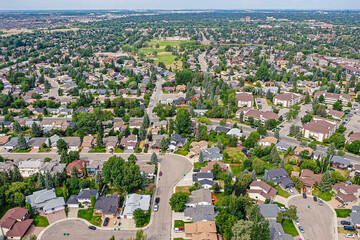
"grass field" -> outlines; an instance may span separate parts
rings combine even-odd
[[[278,186],[274,188],[278,191],[278,195],[286,198],[290,197],[290,194],[286,191],[282,189]]]
[[[96,226],[101,226],[101,215],[94,215],[94,213],[93,208],[89,208],[87,209],[80,209],[78,212],[78,218],[82,218],[88,221],[92,224]]]
[[[286,233],[292,235],[294,237],[299,235],[297,230],[292,221],[288,219],[284,219],[282,223],[282,226],[285,232]]]
[[[208,162],[204,162],[203,164],[198,163],[200,162],[195,162],[194,164],[194,168],[197,169],[199,169],[200,171],[201,167],[204,167],[208,165]]]
[[[170,66],[173,61],[178,57],[170,54],[172,53],[164,53],[166,54],[155,56],[157,57],[150,57],[155,60],[153,61],[156,63],[161,62],[165,62],[163,63],[167,66]]]
[[[34,219],[33,224],[37,227],[47,227],[49,224],[48,219],[46,217],[42,216],[41,216],[38,214],[34,215],[31,217]]]
[[[105,153],[106,151],[106,149],[104,148],[94,147],[93,150],[89,151],[89,153]]]
[[[188,154],[188,151],[180,149],[178,150],[173,153],[178,154],[185,156]]]
[[[319,197],[325,201],[330,201],[332,199],[332,195],[330,193],[324,192],[320,192],[320,190],[313,190],[312,193],[313,196]]]
[[[177,228],[184,228],[184,223],[185,225],[184,221],[180,220],[175,220],[174,223],[174,227]]]
[[[176,192],[183,192],[188,194],[192,194],[191,193],[189,189],[191,187],[183,186],[177,186],[176,189],[175,193]]]
[[[225,152],[223,153],[227,153],[229,157],[229,159],[223,161],[226,163],[240,163],[244,161],[247,158],[244,153],[243,154],[239,148],[230,148],[223,151]]]
[[[239,176],[240,176],[240,175],[242,171],[242,167],[240,166],[231,166],[231,170],[234,175]]]
[[[351,210],[352,209],[335,209],[337,217],[340,218],[345,218],[349,216],[350,216]]]

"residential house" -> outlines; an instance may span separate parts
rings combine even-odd
[[[10,151],[16,149],[17,147],[17,145],[18,137],[14,137],[10,139],[10,142],[9,140],[6,144],[5,142],[4,148],[6,151]]]
[[[264,138],[258,141],[260,142],[257,143],[263,147],[269,147],[273,144],[276,144],[278,141],[278,139],[274,137],[266,137]]]
[[[33,137],[35,138],[31,138],[28,142],[29,148],[30,146],[32,150],[39,150],[41,149],[43,144],[46,144],[47,138],[43,137]]]
[[[100,160],[92,160],[92,162],[91,160],[87,166],[87,171],[89,176],[95,176],[97,173],[102,174],[102,170],[104,163],[104,161]]]
[[[248,194],[250,198],[264,202],[267,200],[265,199],[274,199],[277,193],[277,190],[266,183],[262,181],[254,181],[249,185],[250,189],[247,190]]]
[[[326,109],[326,113],[331,116],[331,117],[335,119],[340,119],[338,120],[342,119],[343,115],[344,117],[345,112],[333,110],[331,109]]]
[[[341,156],[331,156],[330,161],[333,167],[339,168],[342,169],[347,169],[349,167],[350,163],[350,161]]]
[[[203,188],[207,189],[211,188],[214,184],[213,178],[213,173],[208,173],[198,172],[193,174],[193,180],[194,184],[196,182],[200,184]]]
[[[94,144],[94,137],[90,135],[86,136],[83,139],[82,146],[81,144],[82,149],[87,150],[91,150],[93,148]]]
[[[293,239],[292,235],[285,233],[285,232],[281,224],[276,221],[276,220],[271,219],[269,220],[270,236],[270,240],[293,240],[294,238]]]
[[[356,132],[352,134],[348,137],[347,142],[348,143],[350,144],[354,141],[360,141],[360,132]]]
[[[180,137],[182,136],[178,134],[173,134],[170,139],[170,143],[168,148],[171,152],[175,151],[180,148],[185,146],[187,142],[187,138]]]
[[[80,176],[83,176],[84,172],[84,168],[89,164],[89,161],[87,160],[76,160],[68,164],[67,168],[66,166],[66,171],[68,175],[70,175],[73,168],[74,167],[76,167],[78,170]]]
[[[192,223],[186,223],[185,226],[185,234],[186,238],[190,238],[193,240],[218,240],[217,232],[216,227],[215,221],[198,221],[200,222]]]
[[[4,216],[2,217],[0,221],[1,235],[7,239],[22,239],[32,225],[33,221],[33,219],[29,219],[30,215],[27,209],[19,207],[15,207],[8,210]]]
[[[190,147],[190,153],[196,156],[196,155],[200,155],[198,154],[203,150],[207,149],[208,147],[208,142],[204,141],[200,141],[198,142],[192,142],[190,145],[191,149]]]
[[[2,135],[4,136],[0,136],[0,146],[4,146],[8,141],[9,143],[9,141],[11,137],[12,136]]]
[[[356,229],[360,229],[360,206],[353,206],[351,210],[350,216],[350,220],[352,224]]]
[[[95,204],[94,208],[94,212],[98,214],[102,214],[105,217],[113,217],[117,214],[118,206],[120,202],[120,200],[119,196],[113,196],[110,195],[106,196],[102,196],[98,198]]]
[[[46,142],[47,146],[52,148],[53,150],[57,150],[57,143],[59,139],[63,139],[61,137],[55,134],[55,135],[52,136],[46,140]]]
[[[240,131],[241,130],[237,128],[233,128],[229,130],[226,134],[227,135],[234,136],[238,138],[238,139],[244,136],[244,134]]]
[[[302,96],[303,95],[290,92],[287,93],[279,94],[273,97],[273,101],[274,105],[285,107],[291,107],[301,102],[302,100]]]
[[[250,118],[253,118],[255,122],[256,121],[260,120],[261,124],[265,124],[265,121],[272,119],[278,120],[278,115],[272,111],[263,111],[252,109],[251,109],[247,111],[244,111],[244,121],[249,121]]]
[[[240,92],[242,93],[236,93],[237,105],[237,107],[253,107],[254,99],[252,93],[244,92]]]
[[[210,148],[205,148],[207,149],[203,150],[203,156],[205,161],[221,161],[223,158],[223,154],[220,153],[220,149],[218,147],[214,147],[214,146]]]
[[[283,152],[283,153],[287,151],[288,148],[289,150],[289,147],[293,148],[291,145],[286,143],[287,142],[279,141],[280,142],[276,143],[276,148],[278,152]]]
[[[304,184],[304,188],[305,187],[311,188],[314,187],[315,183],[319,184],[321,180],[322,174],[316,174],[312,171],[308,169],[303,169],[301,172],[301,180],[302,180]]]
[[[63,139],[67,144],[69,150],[72,151],[78,151],[81,145],[81,141],[80,137],[65,137],[67,138],[63,138]]]
[[[136,128],[139,129],[141,128],[142,122],[130,122],[129,124],[129,128],[132,129]]]
[[[55,191],[54,187],[53,189],[48,190],[46,189],[38,191],[35,192],[31,195],[26,196],[25,201],[26,203],[30,203],[34,211],[36,212],[48,214],[61,210],[65,209],[65,202],[63,197],[57,197]]]
[[[280,210],[277,204],[259,204],[258,206],[259,212],[263,215],[265,219],[270,220],[277,220],[278,215],[280,211]]]
[[[202,221],[215,221],[215,218],[217,214],[215,211],[214,205],[210,204],[211,205],[197,205],[194,207],[189,207],[184,210],[184,215],[187,220],[191,220],[194,224],[195,223]]]
[[[314,151],[312,148],[306,147],[296,147],[294,151],[294,155],[299,156],[300,156],[300,153],[306,151],[308,151],[308,155],[311,156],[313,156],[311,155],[315,152]]]
[[[288,173],[282,168],[277,168],[279,169],[275,169],[265,170],[265,174],[264,177],[266,181],[272,181],[275,185],[279,184],[283,187],[285,188],[289,188],[294,187],[294,183],[293,182],[289,177]]]
[[[313,120],[303,126],[303,136],[306,138],[313,138],[318,141],[322,142],[325,139],[330,137],[335,132],[338,127],[338,122],[319,117],[314,117]]]
[[[155,165],[153,164],[147,164],[147,162],[141,161],[137,161],[136,164],[139,165],[141,174],[145,174],[145,176],[149,179],[153,179],[155,176]]]
[[[90,205],[91,207],[91,197],[94,196],[95,196],[96,201],[99,197],[99,193],[98,190],[92,189],[81,189],[79,194],[75,195],[71,195],[67,203],[67,206],[71,208],[75,207],[79,207],[80,205],[89,207]]]
[[[110,150],[115,150],[113,149],[117,148],[119,140],[118,142],[118,136],[108,136],[105,138],[103,138],[103,141],[105,145],[107,150],[109,151]]]
[[[53,160],[49,162],[44,162],[41,167],[40,169],[40,173],[42,174],[46,174],[48,171],[52,176],[55,175],[57,173],[62,173],[64,170],[66,166],[66,163],[60,163],[60,162],[56,160]]]
[[[43,163],[41,160],[25,160],[20,162],[18,167],[21,175],[24,177],[29,177],[36,174],[40,172],[40,168],[42,167]]]
[[[141,209],[145,211],[145,212],[149,211],[150,206],[151,196],[149,195],[132,194],[128,194],[125,198],[124,209],[121,216],[123,218],[128,218],[132,219],[134,217],[133,214],[136,209]]]
[[[225,172],[227,171],[231,172],[231,169],[229,164],[225,164],[224,162],[216,161],[210,161],[212,162],[208,162],[207,166],[201,167],[200,173],[201,172],[211,172],[213,168],[214,165],[217,164],[219,165],[221,171]]]
[[[135,150],[135,149],[137,145],[137,136],[132,134],[127,137],[123,137],[121,140],[120,144],[124,149],[129,150]]]
[[[182,92],[186,91],[186,85],[177,85],[176,88],[176,92]]]
[[[121,132],[125,131],[125,130],[127,127],[127,125],[123,124],[125,123],[121,121],[119,122],[115,122],[113,127],[114,129],[114,131],[118,131]]]
[[[199,189],[191,192],[191,194],[189,198],[189,200],[186,204],[186,206],[192,208],[197,206],[198,205],[212,205],[212,200],[211,191],[207,189]]]
[[[348,205],[348,204],[356,202],[359,197],[360,193],[360,186],[356,184],[351,184],[351,182],[345,182],[347,183],[341,182],[340,183],[336,183],[332,188],[332,191],[334,191],[336,195],[335,198],[337,200],[343,204]]]

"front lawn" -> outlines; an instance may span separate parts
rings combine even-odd
[[[94,147],[93,150],[89,151],[89,153],[105,153],[106,151],[106,149],[104,148]]]
[[[176,189],[175,193],[176,192],[183,192],[189,194],[191,194],[190,189],[189,191],[190,187],[184,186],[177,186]]]
[[[337,217],[340,218],[345,218],[349,216],[350,216],[351,210],[352,209],[335,209]]]
[[[284,229],[285,233],[292,235],[294,237],[299,235],[297,230],[292,221],[288,219],[284,219],[281,225],[282,225],[283,229]]]
[[[124,153],[124,149],[118,148],[116,148],[115,151],[115,153]]]
[[[326,192],[320,192],[320,190],[313,190],[312,193],[312,195],[322,199],[325,201],[330,201],[332,197],[332,195],[330,193]]]
[[[34,215],[32,215],[33,220],[34,218],[33,224],[37,227],[47,227],[49,224],[48,219],[45,217],[38,214]]]
[[[177,228],[184,228],[184,223],[185,225],[184,221],[180,220],[175,220],[174,223],[174,227]]]
[[[194,168],[197,169],[199,169],[200,171],[201,167],[206,167],[208,164],[208,162],[204,162],[203,164],[198,163],[200,162],[195,162],[194,164]]]
[[[86,209],[79,209],[77,218],[82,218],[88,221],[92,224],[96,226],[101,226],[102,221],[101,220],[101,215],[94,215],[94,213],[93,208],[90,208]]]
[[[13,153],[27,153],[31,151],[31,148],[27,149],[23,149],[25,150],[19,149],[15,149],[10,152]]]
[[[185,156],[188,154],[188,151],[180,149],[178,150],[173,153],[178,154]]]
[[[277,190],[277,194],[282,197],[286,198],[290,197],[290,194],[286,191],[282,189],[278,186],[276,186],[275,189]]]
[[[247,158],[243,152],[238,148],[230,148],[223,151],[224,155],[228,154],[228,158],[226,159],[224,159],[224,163],[242,163],[243,161],[247,159]]]
[[[277,207],[285,207],[285,205],[281,203],[277,202],[275,202],[273,203],[279,206]]]
[[[52,150],[49,148],[43,148],[39,150],[38,153],[44,153],[49,152]]]

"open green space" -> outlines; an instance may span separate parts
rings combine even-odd
[[[34,218],[33,224],[37,227],[47,227],[49,224],[48,219],[45,217],[38,214],[34,214],[36,215],[32,215],[33,220]]]
[[[284,229],[285,233],[292,235],[294,237],[299,235],[297,230],[292,221],[288,219],[284,219],[281,225],[282,225],[283,229]]]
[[[224,154],[226,154],[228,155],[228,159],[224,159],[224,162],[227,163],[239,163],[243,162],[247,158],[243,152],[238,148],[231,148],[224,150]]]
[[[345,218],[349,216],[350,216],[351,210],[352,209],[335,209],[337,217],[340,218]]]
[[[88,221],[92,224],[96,226],[101,226],[101,221],[102,223],[101,216],[102,215],[94,215],[94,211],[93,208],[90,208],[86,209],[80,209],[78,212],[78,218],[82,218]]]
[[[155,57],[153,57],[155,63],[162,62],[166,65],[171,65],[171,64],[175,59],[176,58],[178,57],[174,55],[171,55],[171,53],[168,54],[164,55],[159,55]]]

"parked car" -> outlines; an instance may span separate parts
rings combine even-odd
[[[344,225],[350,225],[352,224],[348,221],[341,221],[341,224]]]
[[[345,236],[347,238],[355,238],[355,235],[350,233],[346,233]]]
[[[89,226],[88,228],[92,230],[96,230],[96,227],[94,226]]]
[[[193,172],[200,172],[200,170],[198,169],[193,169]]]
[[[158,204],[160,202],[160,198],[158,197],[156,197],[155,200],[155,204]]]
[[[323,205],[323,201],[320,199],[318,199],[318,203],[321,207]]]
[[[158,208],[158,204],[155,204],[154,207],[154,212],[157,212],[159,207]]]
[[[344,230],[349,231],[356,231],[356,229],[354,227],[350,226],[344,226]]]
[[[162,176],[163,172],[162,174],[162,171],[160,171],[159,176]]]
[[[304,233],[304,230],[302,226],[299,226],[299,229],[301,233]]]
[[[313,198],[316,203],[317,201],[317,197],[314,196]]]
[[[109,222],[109,218],[107,216],[104,221],[103,226],[107,226]]]
[[[307,197],[306,193],[303,193],[303,198],[306,199]]]
[[[119,220],[118,226],[122,225],[121,224],[121,222]]]
[[[184,228],[175,228],[175,232],[184,232]]]
[[[299,220],[296,220],[296,224],[299,225]]]

